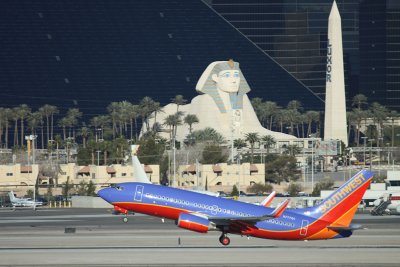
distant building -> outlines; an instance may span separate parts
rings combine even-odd
[[[208,164],[202,164],[180,165],[178,171],[179,179],[179,185],[183,187],[205,188],[207,186],[211,191],[215,191],[222,190],[220,191],[230,192],[235,184],[241,191],[245,191],[250,186],[255,183],[261,184],[265,184],[265,168],[264,164],[258,164],[242,163],[241,165],[233,164],[229,165],[226,163],[214,164],[216,165]]]
[[[66,182],[69,178],[69,184],[78,185],[82,182],[87,183],[91,181],[96,185],[98,189],[103,186],[107,186],[113,183],[132,182],[134,181],[133,172],[133,167],[129,165],[116,164],[108,166],[97,166],[95,165],[79,166],[74,163],[67,164],[60,164],[57,180],[59,186]],[[27,190],[32,189],[37,178],[40,193],[46,193],[48,184],[56,184],[55,177],[47,177],[42,175],[39,170],[39,165],[36,164],[28,166],[24,166],[20,164],[13,165],[0,165],[0,191],[14,190],[19,195],[25,195]],[[151,182],[155,184],[160,184],[159,165],[143,165],[146,174]],[[53,195],[61,194],[61,188],[58,187],[54,189]]]
[[[240,0],[208,0],[209,5],[237,29],[271,57],[286,70],[300,81],[309,89],[323,99],[325,92],[325,80],[328,19],[333,0],[292,0],[282,1],[260,0],[256,1]],[[350,109],[352,97],[359,93],[366,95],[371,102],[376,101],[389,108],[400,111],[400,46],[398,40],[400,36],[399,26],[400,20],[400,1],[394,0],[336,0],[342,20],[344,63],[347,106]]]
[[[242,67],[246,69],[246,78],[253,91],[249,97],[261,97],[265,100],[274,101],[283,106],[293,99],[300,100],[306,109],[323,110],[323,99],[316,96],[305,86],[233,27],[203,1],[196,0],[178,1],[165,0],[133,1],[125,0],[114,2],[104,0],[92,1],[40,1],[22,0],[18,1],[6,0],[0,3],[3,14],[0,19],[3,29],[0,33],[1,41],[0,45],[1,63],[0,90],[3,106],[12,107],[23,103],[29,105],[35,109],[44,104],[56,105],[61,109],[60,116],[64,116],[69,107],[79,108],[85,115],[106,113],[106,106],[113,101],[128,101],[138,103],[144,96],[149,96],[165,105],[177,94],[182,94],[187,100],[192,98],[197,94],[193,89],[205,66],[216,59],[225,60],[232,58],[241,63]]]

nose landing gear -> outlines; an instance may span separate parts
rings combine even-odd
[[[226,235],[228,234],[224,233],[220,236],[219,240],[222,245],[227,246],[230,244],[230,238]]]

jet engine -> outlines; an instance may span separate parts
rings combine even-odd
[[[206,218],[201,217],[196,215],[185,213],[181,213],[176,223],[178,227],[180,227],[189,230],[202,233],[206,233],[210,230],[214,230],[216,229],[215,225]]]

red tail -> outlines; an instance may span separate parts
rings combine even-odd
[[[350,223],[364,194],[368,187],[373,177],[373,173],[366,170],[362,170],[354,176],[347,182],[320,203],[322,204],[315,207],[312,213],[321,220],[323,220],[334,226],[348,226]]]

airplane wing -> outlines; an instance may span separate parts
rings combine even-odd
[[[256,216],[242,217],[238,216],[220,217],[214,216],[208,217],[208,220],[216,224],[217,225],[230,225],[231,223],[238,222],[242,222],[255,223],[261,221],[262,221],[273,218],[277,218],[281,216],[287,207],[290,201],[290,199],[288,199],[283,202],[276,208],[271,213],[260,216]]]

